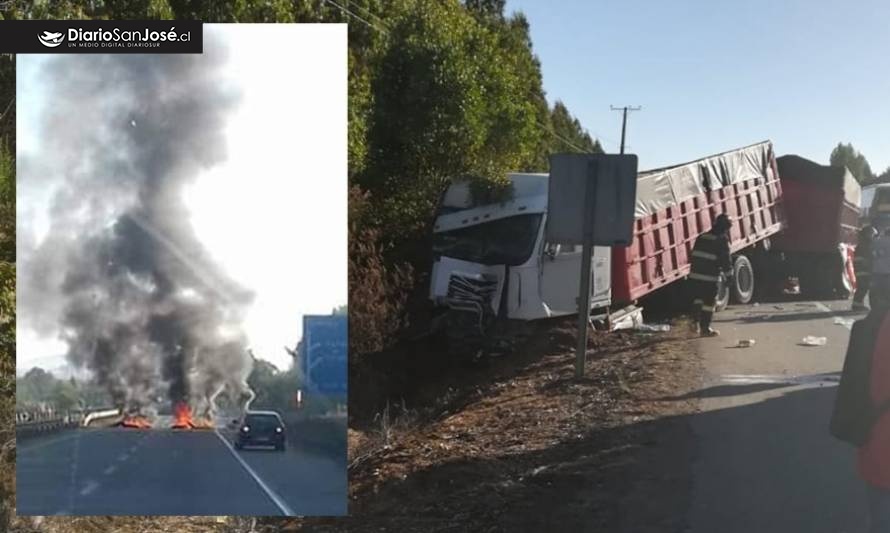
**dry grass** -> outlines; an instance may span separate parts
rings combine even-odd
[[[458,370],[432,369],[441,377],[438,384],[411,366],[405,371],[423,384],[424,391],[445,391],[447,399],[435,402],[433,396],[402,388],[412,408],[391,401],[371,422],[350,430],[350,519],[314,519],[291,521],[315,531],[501,531],[540,530],[547,516],[571,530],[616,530],[616,524],[627,517],[621,502],[634,494],[646,494],[654,502],[646,514],[636,510],[641,523],[675,519],[674,506],[683,504],[686,442],[683,426],[661,421],[695,409],[694,402],[667,402],[660,399],[696,386],[697,360],[680,326],[672,333],[650,335],[625,332],[593,336],[597,354],[589,360],[585,379],[573,379],[574,327],[555,324],[512,355],[485,367],[464,371],[461,381],[456,380]],[[671,473],[671,480],[654,479],[646,486],[649,471]],[[656,434],[665,437],[667,444],[656,449],[649,445]],[[435,355],[417,350],[409,355],[420,360]],[[399,366],[385,367],[390,374]],[[396,378],[393,386],[405,384]]]

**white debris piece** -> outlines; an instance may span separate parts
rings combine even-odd
[[[850,328],[854,322],[854,320],[852,319],[848,319],[841,317],[835,317],[834,321],[833,321],[835,325],[840,325],[845,327]]]
[[[647,324],[643,323],[638,325],[635,329],[639,331],[650,332],[667,332],[671,329],[670,325],[666,324]]]
[[[756,340],[754,339],[742,339],[740,340],[739,340],[736,346],[739,348],[745,348],[752,347],[756,344]]]
[[[806,336],[802,339],[801,344],[808,346],[823,346],[827,344],[827,338],[825,337]]]

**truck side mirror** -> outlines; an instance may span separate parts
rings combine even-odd
[[[544,255],[552,261],[556,259],[555,258],[559,251],[560,246],[557,244],[549,243],[545,245],[544,251]]]

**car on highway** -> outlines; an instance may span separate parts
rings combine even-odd
[[[284,451],[286,447],[286,433],[285,426],[279,414],[274,411],[250,411],[245,414],[240,423],[234,445],[236,449],[241,450],[249,446],[272,446],[279,451]]]

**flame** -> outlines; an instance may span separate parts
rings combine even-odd
[[[174,407],[173,411],[174,417],[174,421],[171,427],[174,429],[212,429],[215,427],[211,419],[205,418],[197,418],[193,417],[191,407],[185,402],[179,402]]]
[[[124,418],[120,423],[121,427],[141,429],[150,429],[152,425],[148,418],[142,415],[137,414],[135,415],[129,415]]]

